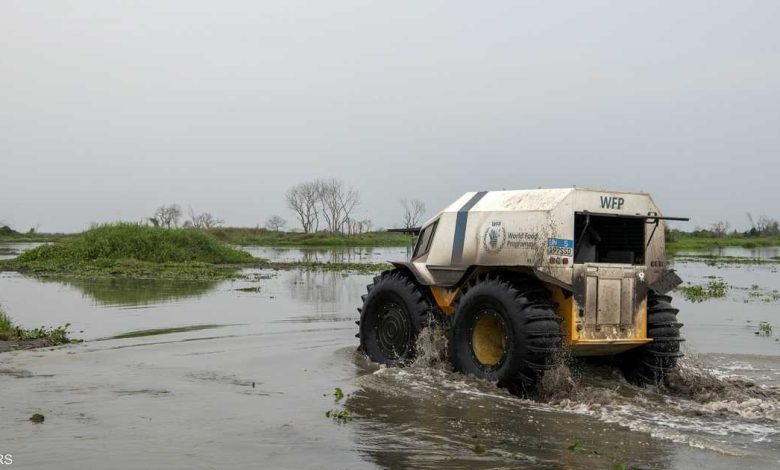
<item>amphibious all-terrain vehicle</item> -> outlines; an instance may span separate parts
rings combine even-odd
[[[493,381],[524,393],[532,391],[545,370],[553,366],[563,350],[573,356],[615,356],[627,379],[640,384],[658,381],[675,366],[680,354],[680,323],[667,293],[682,282],[665,260],[664,220],[688,220],[662,216],[649,194],[570,188],[533,190],[472,192],[465,194],[421,227],[410,261],[392,263],[396,268],[378,275],[364,296],[359,325],[360,348],[371,360],[389,365],[400,365],[414,358],[417,336],[424,327],[438,322],[449,332],[449,359],[457,371]]]

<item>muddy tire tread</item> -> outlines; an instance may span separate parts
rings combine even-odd
[[[539,378],[543,372],[553,366],[553,359],[557,357],[562,348],[561,318],[556,314],[549,292],[537,283],[524,278],[492,275],[483,275],[471,280],[456,303],[456,314],[453,323],[453,334],[457,328],[464,328],[463,324],[458,326],[459,321],[469,321],[466,317],[459,319],[459,315],[471,315],[467,309],[475,307],[467,304],[477,301],[472,299],[473,295],[488,296],[492,293],[498,298],[506,299],[508,306],[507,313],[511,319],[513,334],[517,337],[516,345],[510,347],[515,358],[503,377],[497,377],[498,385],[507,387],[515,393],[526,395],[532,393]],[[469,364],[461,345],[455,345],[456,337],[452,335],[450,342],[450,357],[456,370],[490,379],[494,378],[486,374],[475,373],[474,366]],[[476,287],[478,292],[474,294]]]

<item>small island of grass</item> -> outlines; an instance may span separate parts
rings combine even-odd
[[[98,226],[74,237],[26,251],[16,258],[0,262],[0,269],[13,270],[41,275],[71,275],[85,277],[99,277],[107,275],[123,277],[148,278],[203,279],[221,279],[233,277],[241,266],[259,261],[248,253],[232,247],[201,231],[182,229],[167,229],[131,223],[118,223]]]

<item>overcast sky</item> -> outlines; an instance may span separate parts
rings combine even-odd
[[[318,177],[338,177],[356,186],[363,194],[359,214],[387,227],[401,221],[400,198],[422,198],[431,214],[469,190],[583,186],[649,191],[667,215],[692,216],[691,228],[726,219],[739,228],[747,226],[746,212],[780,217],[780,26],[780,2],[716,1],[623,2],[413,1],[54,1],[5,0],[0,5],[0,219],[20,230],[75,231],[95,222],[143,219],[160,205],[174,202],[219,215],[230,225],[253,226],[278,213],[293,222],[283,203],[283,191],[297,182]]]

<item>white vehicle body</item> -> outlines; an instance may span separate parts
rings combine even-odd
[[[664,218],[649,194],[575,188],[469,192],[427,221],[421,230],[410,262],[395,264],[411,271],[421,285],[429,286],[439,306],[446,312],[464,282],[473,272],[505,269],[527,272],[544,282],[554,293],[568,341],[580,355],[610,354],[652,341],[646,338],[646,302],[648,290],[663,294],[681,282],[666,266],[664,237]]]

